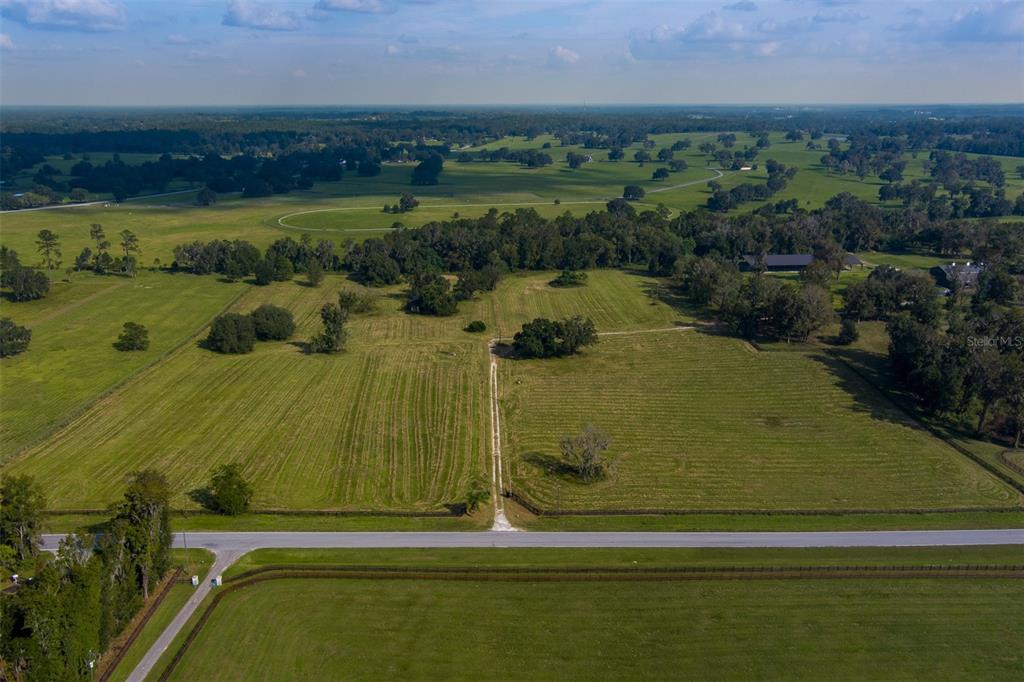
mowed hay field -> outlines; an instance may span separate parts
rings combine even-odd
[[[187,492],[206,483],[211,469],[224,462],[239,462],[256,487],[255,507],[265,509],[438,510],[462,498],[472,477],[489,474],[488,334],[472,335],[461,330],[472,319],[483,319],[490,329],[512,331],[536,315],[590,314],[605,328],[641,328],[670,325],[679,315],[648,295],[656,280],[623,271],[592,272],[589,287],[556,290],[547,284],[555,273],[508,276],[496,291],[462,304],[458,314],[447,319],[404,314],[404,286],[382,290],[377,313],[351,319],[349,349],[337,356],[306,355],[294,342],[258,343],[252,355],[222,356],[189,343],[137,376],[6,468],[46,480],[52,508],[62,509],[100,508],[119,497],[126,473],[150,465],[166,474],[175,492],[175,507],[193,507]],[[333,275],[317,290],[293,281],[249,289],[232,309],[246,313],[265,301],[292,309],[300,328],[293,339],[306,340],[319,329],[319,308],[342,288],[358,286]],[[228,292],[235,288],[208,278],[177,276]]]
[[[0,463],[42,436],[107,390],[187,340],[244,290],[244,285],[218,283],[212,278],[142,272],[135,278],[106,277],[85,273],[74,274],[72,282],[55,282],[47,297],[38,301],[0,304],[0,313],[33,330],[29,351],[4,361],[0,378]],[[119,352],[112,346],[128,320],[145,325],[149,331],[150,345],[147,351]]]
[[[172,680],[477,679],[488,677],[550,680],[637,679],[818,679],[855,680],[876,679],[1019,680],[1024,666],[1019,636],[1024,626],[1024,581],[1008,579],[886,579],[614,581],[391,580],[301,579],[268,580],[225,595],[172,674]]]
[[[506,457],[512,488],[546,509],[810,510],[921,509],[996,507],[1020,507],[1022,496],[911,422],[848,370],[816,352],[758,351],[742,341],[693,330],[605,337],[578,357],[538,361],[503,361],[500,368]],[[610,472],[606,480],[585,485],[558,470],[559,440],[591,423],[610,435]]]

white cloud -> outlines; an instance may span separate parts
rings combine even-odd
[[[342,11],[362,13],[385,13],[393,10],[380,0],[319,0],[313,9],[328,11]]]
[[[387,45],[386,49],[386,53],[390,56],[394,56],[400,54],[400,50],[397,46],[393,45]]]
[[[289,31],[299,29],[299,21],[294,13],[280,10],[271,5],[243,0],[233,0],[229,3],[221,23],[226,26],[249,28],[258,30],[281,31]]]
[[[124,5],[118,0],[0,0],[0,14],[5,18],[33,28],[53,30],[68,30],[94,32],[124,29],[127,19],[127,12]]]
[[[299,69],[295,69],[291,71],[291,75],[293,78],[302,79],[307,77],[306,71],[300,68]]]
[[[1024,42],[1024,1],[1017,0],[1010,2],[991,2],[981,6],[975,6],[957,14],[945,34],[946,40],[969,42]]]
[[[739,0],[739,1],[724,6],[723,9],[731,11],[753,12],[758,10],[758,6],[750,0]]]
[[[14,43],[8,34],[4,33],[0,33],[0,50],[11,50],[15,49]]]
[[[166,37],[165,42],[171,45],[184,45],[189,44],[193,41],[189,37],[179,34],[171,34]]]
[[[570,66],[579,62],[579,54],[570,49],[559,45],[550,50],[548,56],[548,66]]]

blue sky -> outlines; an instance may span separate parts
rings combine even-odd
[[[839,0],[502,0],[174,0],[0,0],[0,103],[9,104],[154,105],[365,104],[663,103],[903,103],[1024,101],[1024,0],[967,1]]]

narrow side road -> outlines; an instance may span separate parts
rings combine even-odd
[[[52,205],[30,208],[5,210],[0,213],[5,214],[14,214],[48,210],[95,206],[99,205],[123,203],[167,196],[183,194],[197,191],[197,189],[187,189],[168,192],[130,197],[121,202],[116,202],[112,200],[99,200],[95,201]]]
[[[215,560],[208,574],[201,581],[193,594],[157,639],[132,671],[127,678],[128,682],[143,682],[153,669],[165,651],[169,648],[177,634],[181,631],[211,590],[211,582],[214,577],[221,574],[225,569],[236,561],[245,552],[232,550],[215,551]],[[181,537],[175,537],[175,546],[181,547]]]

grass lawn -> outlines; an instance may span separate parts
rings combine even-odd
[[[269,567],[338,566],[377,566],[473,568],[630,568],[800,566],[902,566],[992,564],[1021,564],[1020,546],[935,546],[931,547],[763,548],[518,548],[332,549],[258,549],[243,555],[223,573],[227,582],[248,571]]]
[[[244,290],[245,285],[217,283],[213,278],[142,272],[134,279],[75,273],[72,282],[55,282],[49,296],[37,301],[20,303],[2,302],[0,312],[32,330],[30,350],[16,357],[4,359],[0,387],[5,397],[0,403],[0,463],[53,430],[104,393],[190,338]],[[150,345],[147,351],[121,353],[112,347],[127,320],[143,324],[149,331]]]
[[[554,273],[509,276],[496,291],[464,304],[453,318],[414,316],[402,312],[403,288],[384,289],[377,314],[353,318],[348,351],[337,356],[309,356],[291,342],[260,343],[250,355],[222,356],[188,343],[104,398],[8,467],[45,480],[53,509],[100,509],[120,495],[125,474],[144,466],[156,467],[167,476],[175,491],[175,507],[193,507],[187,492],[202,485],[217,463],[238,461],[257,488],[254,507],[299,509],[438,510],[462,497],[471,477],[489,474],[489,423],[487,415],[487,338],[500,330],[507,334],[536,315],[590,314],[604,330],[671,326],[680,315],[649,295],[657,282],[646,276],[619,271],[593,271],[588,287],[561,290],[547,285]],[[300,328],[294,339],[308,339],[319,327],[318,308],[351,283],[333,275],[317,290],[292,282],[249,288],[233,309],[246,312],[267,301],[293,310]],[[168,281],[193,282],[215,292],[235,292],[235,286],[181,274]],[[491,332],[475,336],[461,330],[471,319],[484,319]],[[40,393],[40,401],[49,398],[55,389]]]
[[[740,340],[692,331],[607,337],[578,357],[557,360],[503,361],[500,369],[506,460],[513,488],[547,509],[869,509],[892,510],[1022,506],[1022,496],[911,422],[841,364],[813,351],[759,352]],[[558,468],[558,443],[563,435],[576,433],[590,422],[611,437],[609,477],[597,483],[581,484]]]
[[[1024,583],[1009,579],[847,579],[644,581],[475,581],[286,578],[262,583],[227,594],[171,676],[174,680],[371,679],[469,679],[514,673],[527,679],[821,679],[823,668],[835,679],[1018,679],[1024,667],[1024,657],[1015,644],[1024,622],[1024,610],[1010,606],[1024,599]],[[948,547],[919,553],[883,551],[775,552],[742,555],[742,551],[496,550],[463,554],[434,550],[389,554],[385,552],[311,552],[310,563],[501,565],[743,565],[747,560],[771,563],[854,564],[981,561],[1006,551],[988,547],[977,553]],[[298,552],[270,554],[257,552],[250,563],[301,562]]]

